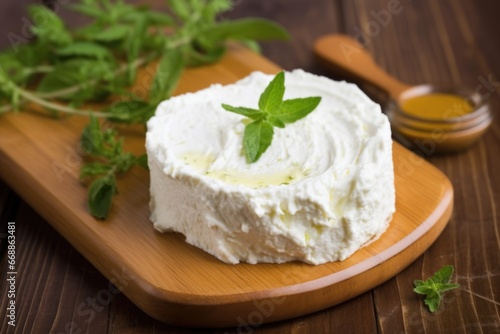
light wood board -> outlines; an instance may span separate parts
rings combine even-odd
[[[299,263],[250,265],[246,264],[232,265],[225,264],[208,254],[185,243],[183,236],[175,233],[163,234],[156,232],[148,218],[149,184],[148,172],[136,168],[119,180],[119,195],[115,198],[113,208],[107,221],[97,221],[88,214],[86,203],[86,190],[77,179],[83,154],[78,144],[81,131],[88,121],[83,117],[73,117],[61,120],[55,120],[30,112],[3,115],[0,119],[0,176],[49,222],[100,271],[146,313],[164,322],[185,326],[210,327],[235,326],[251,328],[266,322],[275,321],[309,313],[335,305],[375,287],[396,274],[412,262],[430,246],[447,224],[452,210],[453,191],[449,180],[436,168],[398,144],[394,143],[394,156],[397,196],[397,210],[388,230],[376,241],[358,251],[345,261],[315,266]],[[230,52],[218,64],[187,70],[176,93],[192,91],[207,87],[211,83],[231,83],[255,70],[276,73],[280,68],[264,58],[238,46],[231,46]],[[127,148],[137,153],[144,152],[144,135],[141,129],[127,129]],[[144,89],[149,85],[151,78],[146,71],[138,80],[136,89]]]

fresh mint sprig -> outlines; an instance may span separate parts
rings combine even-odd
[[[221,104],[225,110],[245,116],[254,121],[246,125],[243,138],[243,149],[248,163],[256,162],[271,144],[274,133],[274,127],[284,128],[286,124],[292,123],[306,116],[314,110],[321,101],[321,97],[308,97],[283,100],[285,89],[285,74],[282,70],[274,77],[261,95],[258,102],[258,109],[243,107],[236,107],[225,104]]]
[[[134,6],[122,0],[79,0],[66,7],[88,17],[89,24],[71,30],[58,15],[42,5],[31,5],[27,8],[34,26],[29,29],[35,38],[28,43],[27,39],[20,36],[12,40],[12,48],[0,53],[0,114],[27,109],[31,103],[44,108],[51,116],[76,115],[91,116],[90,123],[83,132],[82,142],[89,139],[88,134],[93,132],[93,149],[87,152],[88,163],[81,166],[81,178],[89,182],[88,205],[92,214],[100,219],[106,216],[117,188],[116,176],[125,172],[135,165],[145,165],[145,156],[136,157],[122,149],[123,137],[113,128],[102,129],[95,118],[106,118],[108,123],[145,124],[153,114],[159,102],[169,98],[177,86],[185,67],[202,65],[218,61],[225,53],[228,40],[236,40],[248,45],[255,45],[255,40],[288,39],[288,33],[276,23],[258,18],[248,18],[236,20],[218,20],[220,14],[232,8],[232,0],[166,0],[170,10],[163,13],[151,10],[144,6]],[[158,59],[154,73],[148,72],[151,77],[134,86],[138,69]],[[105,101],[105,106],[96,110],[87,106],[96,101]]]
[[[459,287],[461,285],[454,283],[450,283],[451,277],[453,273],[454,269],[452,265],[447,265],[442,268],[434,274],[434,276],[424,281],[420,280],[415,280],[414,283],[415,288],[413,290],[415,293],[425,295],[426,297],[424,301],[428,307],[431,312],[435,312],[438,308],[445,292]]]
[[[80,177],[82,180],[90,183],[88,195],[88,201],[90,212],[94,216],[101,219],[107,216],[111,206],[112,199],[117,190],[116,183],[116,176],[124,173],[133,167],[137,165],[147,169],[147,154],[136,156],[129,152],[123,151],[123,138],[118,138],[116,130],[111,128],[106,129],[102,129],[96,117],[90,116],[90,122],[84,130],[81,139],[82,147],[89,156],[90,161],[82,166],[80,173]]]

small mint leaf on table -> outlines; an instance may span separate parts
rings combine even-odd
[[[243,149],[248,163],[256,162],[271,144],[274,133],[274,127],[285,128],[285,124],[294,122],[306,116],[314,110],[320,103],[322,97],[311,97],[283,100],[285,89],[285,74],[282,70],[273,78],[260,96],[258,103],[259,109],[255,109],[246,107],[236,107],[225,104],[222,104],[222,108],[228,111],[250,118],[254,121],[246,125],[243,140]]]
[[[435,312],[439,307],[441,301],[443,297],[444,292],[454,289],[459,287],[461,285],[454,283],[450,283],[451,277],[453,273],[454,269],[452,265],[447,265],[442,268],[434,274],[434,276],[424,281],[420,280],[415,280],[414,283],[415,288],[413,290],[415,293],[425,295],[426,297],[424,302],[428,307],[431,312]]]
[[[434,275],[434,276],[429,279],[436,283],[442,283],[444,284],[449,283],[450,280],[454,270],[453,266],[449,265],[442,267],[438,272],[437,271]]]

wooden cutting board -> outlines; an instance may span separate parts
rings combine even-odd
[[[80,134],[87,121],[85,117],[73,117],[61,120],[55,120],[30,112],[14,113],[0,117],[0,176],[132,301],[153,317],[165,322],[185,326],[209,327],[236,326],[247,329],[267,322],[299,316],[335,305],[375,287],[396,274],[412,262],[430,246],[445,227],[451,214],[453,192],[449,180],[436,168],[398,144],[394,143],[394,159],[397,195],[397,210],[389,228],[378,240],[358,251],[345,261],[315,266],[300,263],[247,265],[229,265],[184,242],[184,236],[175,233],[163,234],[156,232],[148,218],[149,174],[137,167],[119,181],[119,192],[107,221],[97,221],[88,214],[86,203],[86,189],[78,181],[79,168],[83,158],[79,143]],[[187,70],[176,93],[200,90],[213,83],[229,84],[257,69],[275,74],[280,68],[264,58],[238,46],[232,46],[230,51],[218,64]],[[137,153],[144,152],[144,135],[141,129],[128,128],[127,132],[127,148]],[[136,87],[146,88],[152,78],[146,71],[139,78]],[[109,293],[119,293],[111,287]]]

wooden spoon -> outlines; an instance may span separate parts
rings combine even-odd
[[[391,76],[378,66],[371,55],[365,50],[363,46],[351,37],[346,35],[336,34],[328,35],[321,38],[315,43],[314,50],[321,62],[328,67],[335,71],[354,78],[354,79],[369,83],[385,91],[389,96],[395,100],[399,97],[401,93],[411,87]]]

